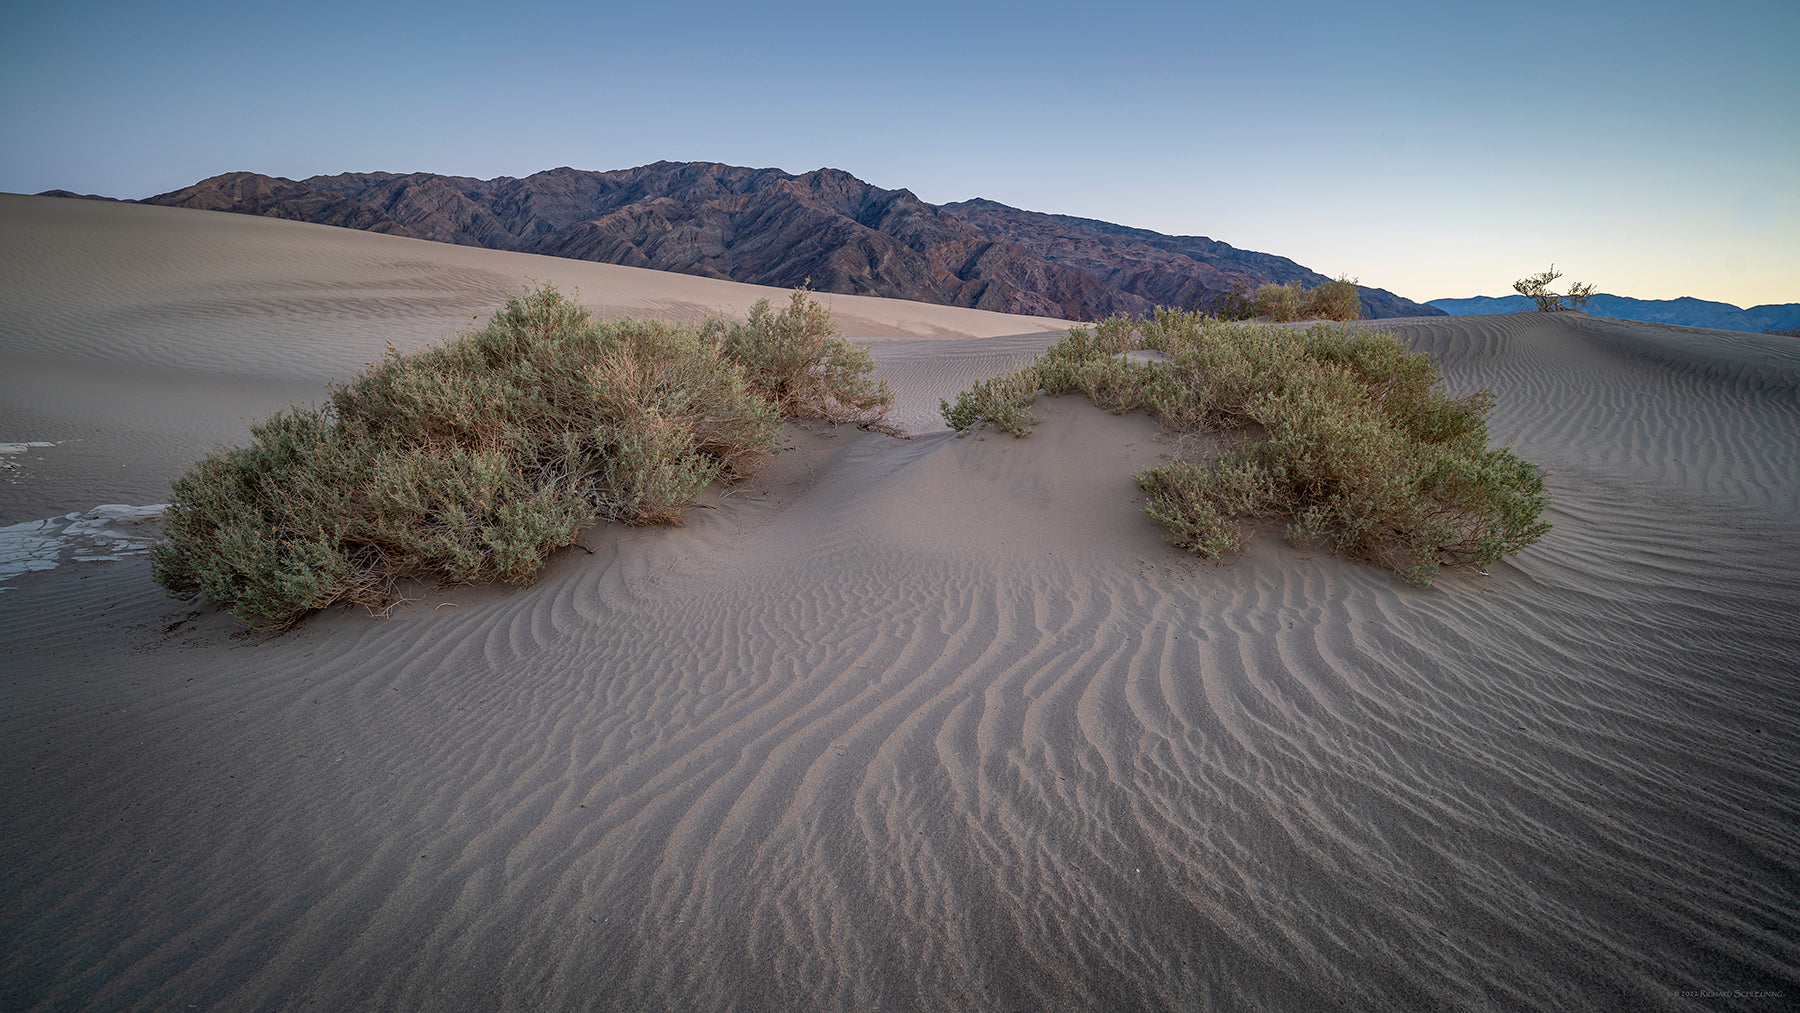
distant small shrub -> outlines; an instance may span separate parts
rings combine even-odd
[[[1148,321],[1114,318],[1089,331],[1079,326],[1021,371],[984,381],[943,405],[946,421],[961,433],[981,424],[1021,437],[1031,432],[1034,394],[1079,392],[1112,412],[1146,409],[1176,433],[1257,432],[1260,439],[1240,439],[1208,460],[1172,460],[1136,477],[1147,495],[1146,511],[1172,531],[1176,545],[1209,558],[1241,550],[1245,518],[1287,518],[1290,541],[1328,540],[1339,553],[1388,566],[1409,582],[1429,586],[1441,565],[1481,567],[1535,542],[1550,528],[1538,520],[1547,503],[1540,470],[1506,449],[1488,449],[1486,419],[1494,400],[1486,390],[1458,398],[1447,394],[1429,357],[1408,351],[1392,333],[1320,325],[1305,330],[1221,322],[1198,313],[1160,310]],[[1171,357],[1165,362],[1127,363],[1120,353],[1151,348]]]
[[[411,355],[390,352],[347,385],[334,387],[324,408],[291,408],[251,427],[252,445],[213,453],[175,481],[152,564],[154,579],[175,593],[199,592],[249,625],[272,631],[287,628],[312,611],[344,603],[383,608],[402,579],[529,583],[553,551],[599,520],[673,524],[707,483],[742,479],[764,466],[774,452],[783,414],[880,422],[886,387],[871,382],[867,353],[830,338],[830,319],[798,294],[791,309],[801,323],[761,311],[748,326],[697,328],[637,320],[593,321],[587,311],[546,287],[509,299],[482,330]],[[746,360],[764,370],[755,384],[746,377]]]
[[[1345,278],[1341,278],[1306,290],[1298,280],[1282,285],[1266,284],[1258,288],[1251,302],[1252,315],[1278,322],[1322,319],[1344,321],[1361,319],[1360,293],[1355,282]]]
[[[1535,303],[1539,312],[1553,312],[1582,309],[1592,297],[1595,286],[1591,284],[1572,284],[1567,294],[1559,295],[1549,290],[1548,286],[1563,275],[1552,266],[1549,270],[1514,282],[1515,291],[1532,299]]]
[[[1194,288],[1187,296],[1185,308],[1190,311],[1197,311],[1213,318],[1228,321],[1241,321],[1251,319],[1258,315],[1255,310],[1254,294],[1241,279],[1234,283],[1230,290],[1209,292],[1201,287]]]
[[[1257,317],[1265,317],[1274,322],[1291,322],[1301,319],[1305,303],[1304,294],[1298,281],[1285,284],[1266,283],[1257,289],[1253,298],[1253,308]]]
[[[1768,329],[1764,333],[1772,335],[1795,337],[1800,337],[1800,326],[1776,329]]]
[[[1310,319],[1321,319],[1339,321],[1351,321],[1361,319],[1362,315],[1360,292],[1354,280],[1342,277],[1314,288],[1306,292],[1305,316]]]

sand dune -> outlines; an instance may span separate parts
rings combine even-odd
[[[0,375],[1,441],[56,441],[60,447],[33,470],[55,480],[35,486],[0,484],[0,524],[36,519],[126,497],[142,503],[165,500],[168,482],[208,448],[242,439],[245,419],[323,397],[328,380],[347,379],[387,349],[413,350],[485,319],[509,294],[539,283],[553,283],[600,314],[696,320],[713,313],[741,318],[757,299],[785,300],[787,291],[653,271],[453,246],[271,219],[144,206],[0,194],[0,299],[8,310],[0,345],[7,367]],[[1066,331],[1067,322],[866,297],[821,294],[845,333],[861,338],[969,338]],[[53,486],[64,494],[47,505],[36,500]]]
[[[1431,591],[1262,535],[1232,566],[1203,565],[1173,551],[1138,506],[1130,475],[1164,450],[1151,422],[1052,399],[1033,438],[956,439],[932,419],[937,400],[1044,347],[1055,322],[833,296],[897,389],[912,440],[797,425],[775,466],[744,488],[713,492],[680,530],[592,530],[532,587],[425,591],[387,620],[331,612],[275,640],[245,635],[218,613],[162,595],[141,557],[22,574],[0,596],[0,810],[0,1002],[9,1008],[958,1009],[1772,1009],[1800,992],[1800,363],[1795,341],[1561,315],[1398,321],[1406,341],[1437,356],[1452,387],[1498,392],[1494,431],[1549,468],[1554,531],[1486,576],[1447,574]],[[0,441],[58,443],[6,477],[0,524],[166,498],[166,476],[264,413],[395,344],[410,348],[487,311],[525,276],[555,280],[593,306],[649,313],[739,312],[762,289],[207,213],[3,197]]]

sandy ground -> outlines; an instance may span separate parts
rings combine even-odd
[[[1166,449],[1150,421],[1054,399],[1033,438],[954,439],[934,418],[936,401],[1041,349],[1063,324],[842,295],[829,298],[848,333],[874,341],[913,440],[796,425],[776,466],[743,488],[713,491],[682,529],[590,531],[531,587],[424,591],[385,620],[335,611],[270,640],[155,587],[140,549],[155,527],[125,510],[166,500],[168,479],[255,417],[320,394],[392,344],[410,349],[465,326],[530,279],[553,281],[604,313],[739,313],[770,289],[203,212],[0,195],[0,443],[0,529],[39,538],[30,565],[0,579],[0,1001],[6,1009],[1621,1009],[1789,1008],[1800,994],[1800,342],[1561,314],[1419,319],[1392,326],[1438,360],[1453,390],[1496,390],[1494,432],[1549,469],[1554,531],[1487,575],[1449,573],[1430,591],[1263,535],[1231,566],[1202,565],[1168,548],[1129,479]]]

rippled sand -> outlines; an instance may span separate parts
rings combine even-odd
[[[745,488],[713,493],[680,530],[595,529],[530,587],[424,591],[389,620],[332,612],[277,640],[244,635],[217,613],[163,596],[139,558],[25,574],[0,599],[0,1004],[9,1008],[952,1009],[1777,1009],[1800,990],[1800,342],[1558,314],[1399,322],[1407,342],[1436,355],[1454,390],[1495,389],[1494,433],[1550,469],[1552,533],[1487,575],[1448,574],[1428,592],[1263,533],[1228,567],[1176,554],[1139,508],[1129,476],[1165,450],[1151,422],[1052,399],[1033,438],[953,439],[934,419],[937,400],[1044,347],[1045,323],[867,300],[852,305],[915,439],[794,426],[776,466]],[[199,212],[2,198],[0,264],[39,293],[0,323],[0,441],[60,441],[0,498],[0,525],[121,500],[161,502],[166,476],[263,413],[380,352],[452,331],[535,271],[603,307],[742,310],[755,289]],[[171,269],[155,286],[138,280],[152,249]]]

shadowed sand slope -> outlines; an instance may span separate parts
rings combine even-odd
[[[1800,672],[1800,407],[1794,342],[1584,318],[1522,315],[1399,322],[1404,338],[1438,356],[1454,389],[1496,389],[1495,432],[1550,468],[1553,532],[1488,575],[1448,574],[1430,591],[1260,535],[1232,566],[1202,565],[1172,551],[1140,509],[1129,476],[1166,449],[1148,421],[1056,398],[1033,438],[956,439],[928,419],[938,399],[1043,347],[1052,336],[997,330],[929,340],[894,327],[876,353],[920,435],[906,442],[845,429],[790,427],[778,464],[744,488],[713,492],[680,530],[594,529],[530,587],[424,592],[388,621],[326,613],[280,639],[245,638],[216,613],[162,596],[141,558],[24,575],[0,597],[0,939],[0,1003],[10,1008],[963,1009],[1777,1009],[1779,998],[1692,999],[1685,991],[1800,992]],[[46,404],[127,389],[171,432],[211,431],[206,358],[142,369],[75,303],[55,319],[92,357],[60,356]],[[346,343],[380,342],[419,309],[413,304],[335,322]],[[169,313],[200,313],[219,285],[167,285]],[[308,227],[241,220],[272,231],[245,250],[275,256]],[[218,327],[287,295],[246,285]],[[464,316],[508,286],[483,282],[443,297]],[[295,252],[287,275],[315,278],[350,247],[321,263]],[[75,260],[68,277],[38,275],[72,294],[94,269]],[[77,479],[102,490],[110,475],[99,452]],[[314,375],[280,365],[269,394]],[[37,502],[65,477],[31,470]]]

